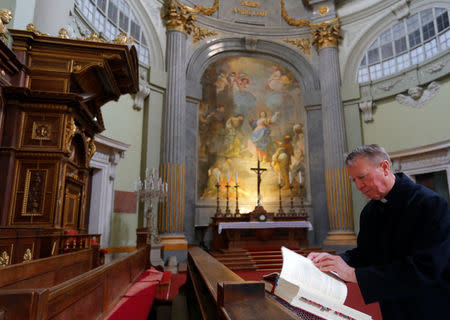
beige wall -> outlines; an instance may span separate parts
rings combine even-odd
[[[102,111],[104,122],[106,129],[102,134],[110,138],[118,140],[131,145],[125,154],[124,158],[120,159],[116,169],[116,174],[114,182],[114,189],[124,191],[133,192],[133,182],[139,177],[141,160],[142,140],[143,111],[137,111],[132,108],[134,101],[130,95],[124,95],[116,102],[110,102],[102,107]],[[111,224],[110,247],[134,246],[136,243],[137,213],[119,213],[113,212],[113,216]]]
[[[376,143],[385,147],[388,152],[397,151],[422,146],[450,139],[450,76],[444,81],[437,81],[442,85],[436,96],[430,101],[419,108],[415,108],[399,104],[394,97],[382,100],[376,102],[376,107],[373,114],[374,122],[362,123],[363,141],[364,144],[369,144]]]

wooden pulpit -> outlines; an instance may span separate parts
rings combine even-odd
[[[0,117],[0,213],[0,252],[10,253],[12,263],[23,261],[23,250],[30,249],[33,258],[42,256],[39,251],[42,236],[56,236],[68,229],[82,234],[88,231],[89,171],[89,162],[95,151],[94,135],[105,130],[100,106],[112,100],[117,100],[122,94],[138,92],[138,61],[135,48],[117,44],[94,41],[57,38],[34,32],[9,29],[10,34],[13,39],[12,51],[2,44],[1,68],[6,78],[1,82]]]

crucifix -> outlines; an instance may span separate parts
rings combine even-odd
[[[258,155],[257,168],[251,168],[251,170],[255,171],[255,172],[257,175],[257,206],[261,206],[260,197],[260,192],[261,176],[262,172],[266,171],[268,169],[264,168],[261,168],[260,166],[260,162],[259,153]]]

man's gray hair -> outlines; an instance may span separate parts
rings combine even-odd
[[[387,160],[391,164],[390,158],[384,148],[376,144],[372,144],[370,145],[363,145],[356,148],[349,154],[347,156],[345,160],[345,165],[350,166],[354,164],[354,160],[359,157],[364,157],[371,161],[372,163],[377,164],[383,160]]]

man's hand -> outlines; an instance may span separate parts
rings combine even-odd
[[[314,265],[324,272],[328,272],[332,271],[337,273],[343,280],[350,282],[357,282],[355,273],[355,269],[351,267],[339,256],[323,252],[312,252],[306,257],[314,262]]]

